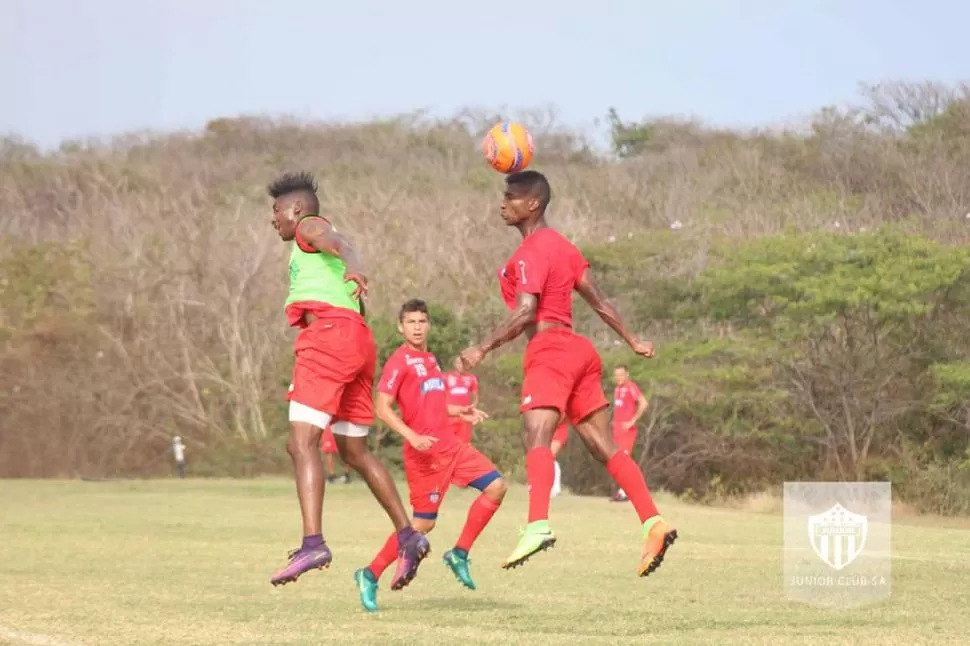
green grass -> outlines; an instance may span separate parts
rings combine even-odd
[[[897,520],[893,529],[893,595],[888,601],[858,611],[828,611],[785,601],[782,588],[782,523],[778,514],[683,505],[660,495],[661,505],[682,536],[657,574],[644,580],[634,576],[640,548],[635,514],[628,505],[567,495],[553,501],[553,519],[560,545],[517,570],[506,572],[498,566],[514,543],[525,513],[526,490],[516,487],[471,554],[479,590],[462,589],[439,560],[459,532],[471,492],[450,491],[439,526],[432,535],[433,554],[408,590],[389,592],[389,571],[381,583],[379,615],[368,615],[359,608],[351,573],[371,559],[391,527],[362,484],[330,486],[324,531],[336,555],[330,570],[306,574],[298,583],[275,589],[267,581],[300,537],[293,484],[282,479],[248,481],[199,480],[126,482],[0,481],[0,643],[129,645],[306,644],[819,644],[966,643],[970,628],[970,531],[923,519],[911,524]]]

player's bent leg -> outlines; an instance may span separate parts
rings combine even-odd
[[[430,544],[425,535],[432,530],[435,524],[436,515],[432,518],[420,518],[419,513],[415,512],[415,525],[408,536],[400,535],[397,565],[391,585],[391,589],[395,591],[400,590],[409,585],[417,575],[418,567],[423,560],[430,554]]]
[[[413,528],[405,511],[395,484],[383,463],[369,451],[367,444],[367,428],[359,425],[341,421],[334,424],[334,434],[341,457],[345,463],[358,473],[365,481],[375,497],[385,510],[397,530],[399,567],[391,586],[392,590],[398,590],[406,586],[414,577],[421,562],[430,552],[430,545],[427,539]]]
[[[644,545],[638,569],[638,576],[648,576],[661,565],[668,549],[677,538],[677,531],[660,516],[646,483],[643,473],[627,452],[620,450],[608,428],[607,409],[602,407],[575,424],[575,428],[594,458],[604,464],[618,487],[624,491],[636,510],[642,525]]]
[[[363,478],[374,496],[382,506],[398,531],[412,527],[396,486],[385,466],[369,449],[367,439],[369,428],[347,422],[336,422],[334,426],[334,434],[342,461]],[[340,433],[336,431],[340,426]]]
[[[354,577],[362,607],[369,612],[378,612],[377,598],[378,584],[380,578],[389,566],[397,560],[399,552],[399,543],[396,531],[390,535],[381,549],[368,566],[355,571]],[[437,521],[433,518],[421,518],[416,516],[412,522],[414,529],[424,535],[431,533]]]
[[[322,537],[322,508],[325,485],[323,465],[318,448],[322,431],[330,421],[327,413],[313,409],[292,400],[290,406],[291,433],[287,445],[287,450],[293,463],[297,492],[301,510],[303,529],[303,541],[301,547],[290,552],[287,564],[272,576],[271,583],[275,586],[295,581],[307,571],[328,567],[332,560],[332,553]]]
[[[443,561],[462,585],[471,590],[476,590],[476,585],[471,575],[469,553],[473,545],[500,507],[508,490],[504,480],[496,469],[490,468],[486,473],[468,482],[467,486],[482,492],[470,505],[462,531],[453,548],[444,554]],[[479,454],[472,459],[492,465],[484,455]]]

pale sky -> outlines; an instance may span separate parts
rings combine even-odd
[[[555,106],[566,124],[589,125],[614,105],[625,120],[668,114],[691,115],[719,125],[775,124],[800,118],[819,107],[856,100],[858,82],[889,79],[955,81],[970,79],[970,59],[964,31],[970,22],[970,4],[950,0],[597,0],[520,0],[504,3],[441,0],[0,0],[0,135],[16,134],[47,147],[67,138],[146,129],[198,128],[214,117],[252,114],[358,119],[422,109],[447,116],[463,106],[499,108]]]

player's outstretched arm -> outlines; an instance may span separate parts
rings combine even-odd
[[[538,307],[538,295],[520,291],[515,306],[500,325],[482,342],[465,350],[458,358],[456,362],[462,370],[472,370],[490,352],[513,340],[522,334],[530,324],[535,323]]]
[[[357,282],[358,286],[358,295],[366,294],[367,288],[367,280],[363,272],[362,262],[354,245],[344,236],[336,231],[326,220],[316,217],[306,219],[300,223],[299,232],[302,238],[320,252],[327,253],[341,258],[347,266],[345,278]]]
[[[591,271],[587,268],[583,273],[576,285],[576,290],[604,322],[608,325],[639,355],[647,357],[655,356],[652,343],[641,341],[634,336],[630,331],[617,308],[600,289],[593,277]]]
[[[402,436],[411,446],[420,451],[427,450],[438,439],[430,436],[420,435],[409,427],[393,408],[394,397],[386,393],[381,392],[377,393],[376,414],[380,420],[395,432]]]

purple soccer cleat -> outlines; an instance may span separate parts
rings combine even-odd
[[[290,562],[271,577],[271,585],[276,586],[296,581],[303,574],[314,569],[322,569],[328,567],[332,560],[332,553],[325,543],[316,547],[308,548],[301,548],[291,551],[288,556]]]
[[[426,537],[419,532],[412,530],[410,535],[405,539],[399,552],[398,564],[391,585],[391,590],[400,590],[407,586],[415,577],[420,563],[430,552],[430,544]]]

